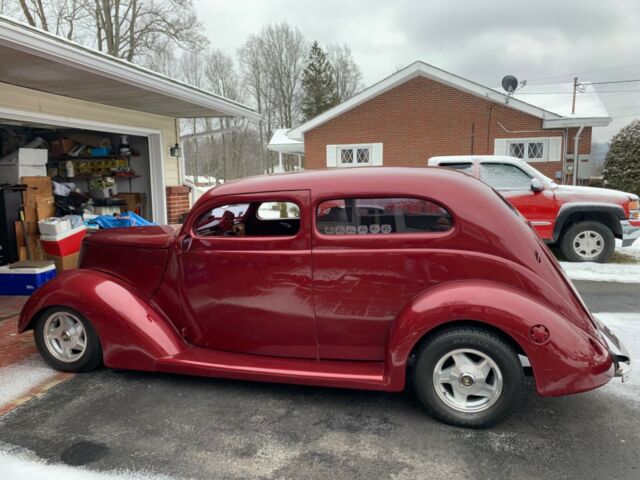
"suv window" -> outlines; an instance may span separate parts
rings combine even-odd
[[[443,232],[452,229],[452,217],[444,208],[430,201],[413,198],[353,198],[324,201],[318,205],[316,216],[317,229],[321,233],[327,235],[401,234],[408,233]]]
[[[499,163],[482,163],[480,166],[480,179],[496,190],[530,190],[531,177],[521,169],[515,165]]]
[[[298,233],[300,226],[300,207],[294,203],[290,202],[267,201],[269,202],[262,202],[243,203],[219,206],[201,215],[195,224],[194,231],[198,236],[293,236]]]

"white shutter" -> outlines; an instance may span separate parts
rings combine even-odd
[[[507,155],[506,150],[506,139],[502,139],[496,138],[494,141],[494,155]]]
[[[562,137],[549,137],[549,144],[548,161],[554,162],[562,160]]]
[[[371,165],[374,166],[382,166],[383,164],[383,144],[381,143],[374,143],[376,144],[372,144],[372,150]]]
[[[337,146],[335,145],[327,145],[326,148],[326,166],[329,167],[336,167],[337,165]]]

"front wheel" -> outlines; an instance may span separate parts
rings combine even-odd
[[[34,330],[35,343],[43,359],[52,367],[58,370],[68,372],[83,372],[95,369],[102,363],[102,352],[99,339],[93,327],[88,320],[76,311],[62,307],[53,307],[43,312],[39,317]]]
[[[419,398],[428,411],[436,418],[451,425],[476,428],[486,428],[505,420],[519,402],[524,388],[524,372],[517,354],[510,346],[497,336],[480,328],[469,328],[465,327],[446,330],[427,340],[418,353],[414,373],[414,385]]]
[[[570,262],[606,262],[612,254],[615,248],[615,238],[612,231],[605,225],[599,222],[593,221],[585,221],[574,224],[565,231],[560,241],[560,247],[563,254]]]

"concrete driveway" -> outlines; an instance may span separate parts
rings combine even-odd
[[[438,423],[425,414],[410,389],[400,394],[392,394],[244,382],[104,370],[94,373],[75,376],[0,418],[0,450],[29,455],[46,462],[83,466],[94,471],[138,472],[146,476],[163,475],[180,478],[225,479],[331,478],[335,479],[380,478],[539,479],[610,478],[636,480],[640,471],[640,375],[634,370],[629,384],[612,383],[599,390],[575,396],[552,399],[538,399],[530,384],[523,405],[507,422],[491,430],[477,431],[454,428]],[[640,358],[640,302],[637,298],[638,285],[599,284],[576,282],[589,306],[620,335],[636,358]]]

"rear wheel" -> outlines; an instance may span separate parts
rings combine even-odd
[[[88,320],[74,310],[62,307],[53,307],[43,312],[40,316],[34,330],[35,343],[41,355],[47,363],[55,369],[67,372],[83,372],[95,369],[102,363],[102,353],[99,339],[93,327]]]
[[[569,261],[576,262],[606,262],[613,253],[615,246],[615,238],[612,231],[605,225],[596,221],[583,221],[572,225],[565,231],[560,241],[560,247],[563,254]]]
[[[436,418],[446,423],[458,426],[477,428],[486,428],[505,420],[519,402],[524,388],[524,373],[516,352],[499,337],[480,328],[456,328],[444,331],[427,340],[418,353],[414,373],[414,385],[418,396],[425,407]]]

